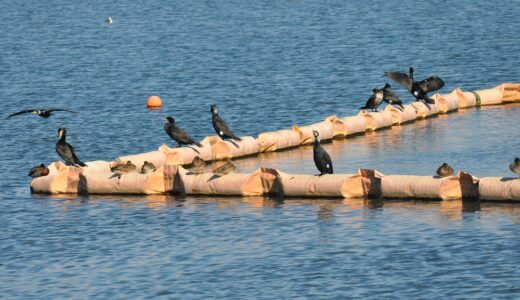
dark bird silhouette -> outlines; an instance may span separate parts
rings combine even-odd
[[[19,115],[24,114],[34,114],[39,116],[43,118],[49,118],[52,114],[53,116],[53,112],[60,111],[75,113],[79,113],[77,112],[72,110],[62,109],[26,109],[28,110],[23,110],[12,114],[8,116],[8,118]]]
[[[180,127],[176,126],[174,118],[169,116],[165,118],[167,123],[163,126],[165,131],[170,137],[171,138],[177,142],[179,147],[183,145],[193,145],[193,144],[199,147],[202,147],[202,145],[196,141],[182,129]]]
[[[392,105],[396,105],[402,110],[404,110],[405,109],[403,105],[402,104],[402,100],[396,95],[394,91],[390,89],[391,87],[387,82],[383,88],[384,95],[382,100]]]
[[[76,154],[74,149],[71,145],[66,142],[66,128],[59,128],[58,130],[58,134],[60,138],[56,145],[56,151],[61,158],[65,161],[66,165],[78,165],[82,167],[83,167],[87,166],[82,162],[80,161]]]
[[[156,168],[154,164],[150,162],[146,161],[144,161],[144,162],[141,169],[141,173],[145,174],[153,172],[157,169]]]
[[[319,137],[319,132],[317,131],[313,131],[313,132],[315,139],[313,147],[313,157],[315,164],[320,173],[319,177],[325,174],[333,174],[333,167],[331,159],[328,153],[321,147]]]
[[[446,163],[443,163],[439,168],[438,166],[437,172],[436,170],[437,175],[441,177],[446,177],[451,176],[455,173],[454,172],[453,168]]]
[[[218,167],[213,170],[212,172],[220,176],[223,176],[228,174],[236,169],[236,167],[233,162],[229,159],[225,162],[225,163]]]
[[[435,101],[428,96],[427,93],[441,89],[445,83],[441,78],[436,76],[432,76],[428,78],[418,82],[414,81],[413,72],[414,74],[414,70],[411,66],[409,69],[409,74],[404,73],[400,72],[385,72],[385,76],[386,76],[398,83],[409,91],[415,97],[416,101],[423,100],[427,103],[431,104],[435,104]]]
[[[39,177],[46,176],[49,174],[49,169],[43,164],[40,165],[32,168],[31,169],[27,175],[33,178]]]
[[[520,158],[518,157],[516,157],[513,162],[509,165],[509,168],[513,173],[518,174],[520,175]]]
[[[234,135],[234,134],[231,130],[227,124],[218,114],[217,105],[213,104],[211,106],[212,118],[212,122],[214,129],[221,139],[225,140],[226,139],[233,139],[237,141],[241,141],[242,139]]]
[[[366,102],[365,106],[364,106],[359,109],[372,109],[372,111],[377,111],[378,108],[383,101],[400,106],[403,110],[402,102],[395,94],[392,90],[390,90],[391,87],[387,82],[383,88],[374,88],[373,93]]]

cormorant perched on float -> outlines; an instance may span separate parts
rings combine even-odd
[[[385,76],[386,76],[398,83],[409,91],[415,97],[416,101],[423,100],[427,103],[431,104],[435,104],[435,101],[428,96],[427,93],[441,89],[445,83],[441,78],[436,76],[432,76],[428,78],[418,82],[415,81],[413,75],[415,70],[410,66],[408,74],[401,72],[385,72]]]
[[[218,114],[217,105],[213,104],[212,106],[211,104],[212,122],[213,126],[216,132],[219,136],[220,138],[224,140],[229,139],[233,139],[237,141],[241,141],[242,139],[234,135],[234,134],[226,123]]]
[[[396,96],[394,92],[390,89],[391,87],[387,82],[383,88],[374,88],[373,93],[366,102],[365,106],[364,106],[359,109],[372,109],[372,111],[377,111],[378,108],[383,101],[388,102],[386,103],[398,105],[401,109],[405,109],[403,108],[401,99]]]
[[[325,174],[333,174],[333,167],[331,159],[328,153],[321,147],[319,137],[319,132],[314,130],[313,132],[315,139],[313,147],[313,158],[317,168],[320,172],[320,176],[324,175]]]
[[[78,165],[82,167],[86,166],[84,163],[80,161],[76,154],[74,149],[71,145],[66,142],[66,128],[59,128],[58,130],[58,134],[60,138],[56,145],[56,151],[61,158],[65,161],[66,165],[72,166],[74,165]]]
[[[165,131],[170,137],[171,138],[177,142],[179,147],[183,145],[193,145],[193,144],[199,147],[202,147],[202,145],[196,141],[182,129],[180,127],[176,126],[174,118],[169,116],[165,118],[167,123],[163,126]]]

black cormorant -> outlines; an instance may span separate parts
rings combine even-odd
[[[233,139],[237,141],[241,141],[242,139],[234,135],[234,134],[224,120],[222,120],[218,114],[217,105],[213,104],[212,106],[211,104],[212,122],[213,126],[216,132],[222,140],[229,139]]]
[[[192,145],[194,144],[199,147],[203,147],[202,146],[201,144],[197,142],[182,129],[179,127],[175,125],[175,121],[173,117],[166,117],[166,124],[164,125],[164,129],[167,134],[174,140],[177,142],[179,147],[183,145]]]
[[[436,172],[438,176],[443,177],[445,177],[452,176],[454,172],[453,168],[446,163],[443,163],[437,170]]]
[[[317,131],[313,131],[313,132],[315,139],[313,147],[313,158],[317,168],[320,172],[320,176],[324,175],[325,174],[333,174],[333,167],[331,159],[328,153],[321,147],[319,137],[319,132]]]
[[[33,178],[49,175],[49,170],[44,164],[40,164],[42,165],[34,167],[29,171],[28,176],[29,176]]]
[[[64,160],[67,165],[78,165],[82,167],[83,167],[87,166],[82,162],[81,162],[75,153],[74,149],[71,145],[66,142],[66,128],[59,128],[58,130],[58,134],[60,138],[56,145],[56,151],[60,157]]]
[[[416,101],[423,100],[427,103],[431,104],[435,104],[435,101],[428,96],[427,93],[441,89],[445,83],[441,78],[436,76],[432,76],[424,80],[418,82],[414,81],[413,74],[414,70],[411,66],[409,69],[409,74],[401,72],[385,72],[385,76],[386,76],[395,81],[408,90],[416,99]]]
[[[520,158],[518,157],[516,157],[513,162],[509,165],[509,168],[513,173],[518,174],[520,175]]]
[[[62,111],[74,113],[79,113],[77,112],[72,110],[62,109],[26,109],[28,110],[23,110],[12,114],[7,117],[9,118],[18,115],[30,113],[28,114],[34,114],[39,116],[43,118],[48,118],[56,111]]]
[[[377,112],[377,109],[383,101],[400,106],[403,110],[402,102],[395,94],[392,90],[390,90],[391,87],[387,82],[383,88],[374,88],[373,93],[369,98],[364,106],[359,109],[371,109]]]

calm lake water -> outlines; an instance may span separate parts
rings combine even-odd
[[[520,8],[515,1],[316,1],[223,1],[213,2],[150,1],[145,4],[126,1],[5,1],[0,2],[0,90],[4,116],[22,109],[36,107],[57,107],[79,110],[80,115],[62,113],[46,120],[28,115],[0,121],[0,165],[0,299],[251,298],[280,299],[293,298],[517,298],[520,256],[520,204],[313,199],[292,199],[279,202],[264,198],[164,197],[66,197],[30,195],[27,173],[31,166],[54,161],[58,127],[68,127],[69,140],[82,160],[111,160],[120,155],[151,151],[163,143],[173,144],[163,131],[164,116],[171,115],[198,140],[212,133],[209,105],[214,103],[237,134],[248,135],[317,122],[332,114],[340,116],[354,115],[375,86],[385,85],[384,71],[416,68],[416,78],[438,75],[445,79],[445,93],[458,86],[467,91],[520,80]],[[386,174],[432,174],[443,161],[477,176],[510,176],[507,164],[518,154],[518,119],[520,104],[467,110],[323,145],[332,156],[336,172],[351,173],[361,167],[374,168]],[[249,172],[262,165],[296,173],[316,173],[309,146],[237,161],[239,172]],[[147,96],[160,95],[165,104],[162,110],[150,111],[144,107]],[[409,94],[395,84],[396,91],[406,102],[411,101]],[[110,25],[103,23],[110,14],[115,22]]]

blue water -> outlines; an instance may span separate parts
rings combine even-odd
[[[277,1],[224,1],[212,2],[150,1],[146,3],[123,1],[0,1],[0,93],[4,116],[21,109],[36,107],[59,107],[79,110],[81,115],[62,113],[46,120],[28,115],[1,121],[0,176],[0,299],[228,298],[474,298],[518,298],[520,205],[485,203],[296,199],[279,202],[263,198],[87,197],[30,195],[27,171],[31,166],[56,160],[57,127],[67,126],[70,140],[82,160],[111,160],[120,155],[154,150],[162,143],[172,143],[162,130],[165,115],[174,115],[179,124],[199,139],[212,133],[209,104],[218,103],[221,114],[239,136],[317,122],[329,115],[345,116],[355,114],[374,88],[387,82],[382,72],[416,67],[416,78],[438,75],[446,81],[445,92],[457,87],[467,90],[492,87],[504,82],[520,82],[519,7],[515,1]],[[386,174],[430,174],[444,161],[478,176],[510,176],[506,166],[518,154],[518,105],[468,110],[323,145],[332,156],[336,172],[353,172],[360,167],[374,168]],[[237,161],[238,171],[247,172],[265,164],[295,173],[315,173],[309,146]],[[150,111],[145,108],[146,97],[159,94],[165,104],[162,110]],[[410,102],[410,96],[395,84],[397,93]],[[110,25],[103,23],[109,14],[115,21]]]

